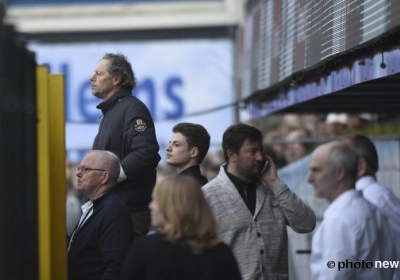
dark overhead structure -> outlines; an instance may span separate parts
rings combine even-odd
[[[240,121],[246,121],[267,116],[271,114],[288,112],[301,113],[356,112],[386,112],[397,113],[400,101],[400,2],[391,0],[371,1],[361,0],[339,1],[327,0],[322,6],[320,1],[284,1],[280,0],[258,1],[247,1],[247,18],[245,24],[239,29],[237,38],[238,59],[237,68],[237,98],[243,100]]]
[[[382,113],[399,113],[400,97],[400,74],[372,80],[367,82],[356,84],[345,89],[323,96],[311,99],[308,101],[289,106],[281,110],[282,113],[308,113],[345,112],[354,113],[367,112]]]

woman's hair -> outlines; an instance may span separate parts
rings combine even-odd
[[[167,240],[173,243],[182,242],[190,246],[194,253],[198,254],[209,248],[216,246],[220,241],[217,235],[216,228],[216,222],[214,218],[213,213],[206,201],[201,190],[201,186],[191,178],[182,176],[176,177],[168,177],[157,184],[153,192],[153,200],[158,204],[160,211],[163,215],[166,221],[166,225],[159,232],[165,236]]]

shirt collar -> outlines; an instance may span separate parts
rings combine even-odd
[[[82,212],[82,213],[86,213],[89,209],[93,207],[93,202],[90,200],[88,201],[84,204],[81,206]]]
[[[247,183],[241,179],[232,174],[227,171],[227,165],[224,165],[225,173],[226,173],[228,177],[234,185],[238,190],[242,189],[245,186],[251,186],[255,185],[255,180],[251,181],[252,182]]]
[[[357,197],[362,197],[362,196],[361,192],[354,190],[356,189],[351,189],[344,192],[335,199],[327,208],[324,213],[324,218],[325,218],[332,214],[336,212],[336,209],[340,208],[344,205],[346,205],[353,199]]]
[[[376,179],[372,176],[364,176],[357,180],[356,185],[356,190],[360,190],[359,191],[366,189],[371,183],[376,182]]]

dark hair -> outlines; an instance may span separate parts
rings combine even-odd
[[[332,163],[335,169],[339,167],[339,166],[343,166],[344,167],[349,178],[350,178],[355,181],[357,177],[358,163],[358,157],[355,151],[348,145],[338,142],[340,143],[335,143],[332,147],[330,151],[329,158],[330,163]]]
[[[206,129],[201,125],[192,123],[188,123],[182,122],[184,123],[179,123],[175,125],[172,129],[173,133],[179,133],[183,134],[186,138],[188,143],[189,149],[197,147],[199,151],[197,161],[200,165],[207,154],[210,146],[210,136]]]
[[[112,77],[118,76],[120,78],[119,87],[131,91],[136,88],[136,79],[133,71],[131,65],[126,56],[120,53],[115,54],[111,53],[107,53],[101,58],[107,60],[110,62],[108,66],[108,71]]]
[[[237,124],[231,126],[227,128],[223,135],[222,146],[226,163],[228,163],[229,159],[227,153],[228,148],[234,152],[234,153],[238,154],[240,149],[245,141],[248,139],[252,141],[259,141],[262,146],[262,133],[255,127],[245,124]]]
[[[363,135],[358,134],[351,137],[350,136],[351,144],[358,157],[363,158],[365,159],[368,165],[375,174],[378,170],[379,168],[378,157],[377,152],[375,146],[371,140],[367,137]]]

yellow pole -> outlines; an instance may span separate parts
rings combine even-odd
[[[49,114],[48,69],[44,66],[38,66],[36,70],[37,80],[37,117],[38,121],[37,128],[37,136],[38,172],[38,231],[39,269],[39,280],[51,280],[51,230],[50,225],[51,221],[50,190],[50,179],[49,175],[50,163],[49,127]]]
[[[64,97],[64,81],[62,75],[49,75],[47,67],[43,66],[38,66],[36,71],[37,77],[37,113],[38,123],[37,128],[38,142],[38,219],[39,223],[38,227],[39,261],[39,280],[63,280],[67,279],[66,257],[67,252],[66,245],[66,215],[65,211],[66,193],[65,162],[65,140]]]
[[[64,75],[49,75],[49,129],[50,133],[49,137],[50,151],[50,166],[49,170],[50,178],[50,188],[51,242],[51,254],[52,258],[51,269],[51,279],[63,280],[67,280],[67,269],[66,262],[67,248],[66,244],[67,240],[66,219],[66,176],[65,153],[65,134]]]

